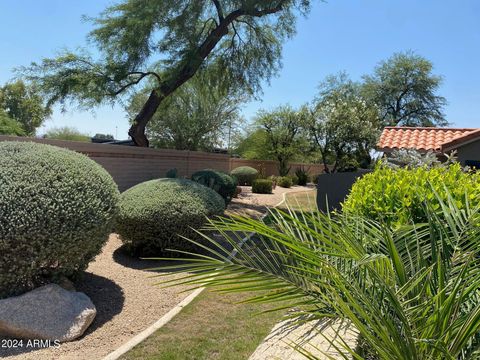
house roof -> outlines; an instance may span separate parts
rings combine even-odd
[[[480,140],[480,128],[446,128],[424,127],[385,127],[382,133],[379,141],[377,145],[377,150],[385,152],[389,152],[396,149],[404,148],[415,149],[419,151],[426,151],[443,152],[451,150],[472,141]]]

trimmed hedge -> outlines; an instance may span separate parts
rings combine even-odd
[[[148,181],[137,185],[127,190],[121,195],[120,208],[116,229],[129,252],[138,255],[161,255],[167,253],[168,249],[173,249],[187,251],[194,251],[198,250],[194,244],[180,237],[183,236],[192,239],[198,239],[198,234],[192,229],[199,229],[206,223],[206,217],[221,215],[225,208],[225,204],[221,196],[212,189],[190,180],[184,179],[171,179],[165,178]]]
[[[292,178],[286,176],[284,177],[279,177],[277,180],[277,185],[281,187],[288,188],[289,188],[293,185]]]
[[[480,200],[480,173],[464,173],[459,163],[446,168],[438,167],[429,169],[425,167],[410,169],[405,168],[399,169],[394,169],[383,167],[379,167],[373,172],[364,176],[354,184],[350,193],[342,206],[344,212],[364,216],[374,220],[395,224],[404,224],[412,222],[426,222],[427,219],[424,208],[426,200],[434,210],[441,208],[436,193],[444,202],[447,198],[446,188],[448,190],[460,209],[466,208],[467,200],[471,206],[477,206]]]
[[[220,171],[215,170],[211,169],[205,169],[194,173],[191,178],[194,181],[210,188],[217,192],[224,200],[226,205],[228,205],[233,197],[234,197],[237,185],[236,179],[229,175]]]
[[[26,142],[0,142],[0,298],[24,292],[44,283],[58,280],[62,276],[71,276],[87,267],[88,263],[98,254],[108,238],[118,209],[119,192],[116,185],[109,174],[99,165],[84,155],[65,149],[48,145]]]
[[[252,191],[253,193],[266,194],[271,194],[272,192],[272,188],[273,184],[272,180],[266,179],[257,179],[253,181],[252,187]]]
[[[247,166],[242,166],[236,168],[231,171],[231,175],[237,179],[239,185],[246,185],[251,186],[253,182],[258,176],[259,172],[255,169],[251,167]]]

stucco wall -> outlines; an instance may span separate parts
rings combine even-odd
[[[477,141],[469,143],[463,146],[459,147],[457,151],[458,161],[464,164],[466,160],[480,161],[480,140],[477,140]]]

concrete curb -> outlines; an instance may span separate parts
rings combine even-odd
[[[203,287],[197,289],[164,315],[157,321],[146,329],[139,333],[115,350],[103,358],[103,360],[116,360],[129,351],[134,347],[142,342],[155,332],[165,325],[177,315],[182,309],[193,301],[196,297],[202,293],[205,288]],[[253,232],[243,238],[240,243],[240,247],[253,236]],[[281,201],[273,207],[277,207],[283,203],[286,199],[286,193],[284,193]],[[235,249],[229,256],[230,259],[236,255],[237,251]],[[268,211],[260,217],[263,218],[268,214]]]

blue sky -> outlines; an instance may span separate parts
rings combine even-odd
[[[243,109],[244,116],[249,119],[261,108],[270,108],[287,103],[296,106],[311,100],[315,94],[318,83],[327,75],[345,70],[357,81],[363,74],[370,73],[378,62],[389,57],[395,52],[411,49],[432,61],[434,65],[434,73],[444,76],[444,82],[438,94],[446,97],[449,104],[445,110],[448,121],[459,127],[480,127],[480,117],[477,106],[480,102],[480,0],[333,0],[322,2],[313,0],[313,10],[308,18],[299,20],[296,36],[285,45],[283,55],[283,67],[278,77],[265,85],[262,100],[246,104]],[[98,0],[0,0],[0,83],[6,82],[13,77],[12,68],[55,55],[56,51],[66,47],[73,48],[86,45],[85,36],[91,28],[91,24],[82,22],[81,15],[94,16],[113,1]],[[68,113],[64,114],[57,110],[52,117],[39,132],[49,128],[61,126],[73,126],[91,135],[98,132],[116,134],[121,138],[127,138],[128,122],[121,107],[107,107],[98,108],[94,114],[70,108]]]

